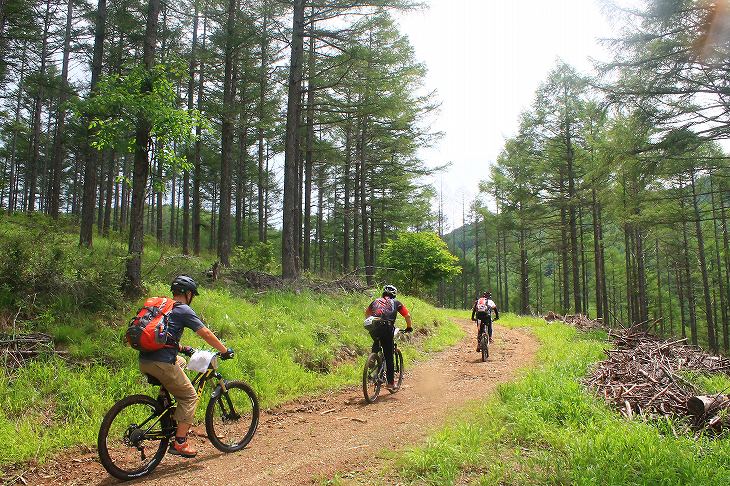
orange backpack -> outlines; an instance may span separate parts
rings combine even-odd
[[[169,316],[172,310],[177,302],[173,299],[162,297],[154,297],[146,300],[143,307],[139,310],[137,314],[130,322],[126,332],[126,340],[131,347],[139,351],[148,352],[157,351],[164,348],[177,347],[177,344],[168,332]]]

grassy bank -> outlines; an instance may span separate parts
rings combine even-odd
[[[369,301],[369,296],[359,295],[328,296],[310,293],[269,293],[262,295],[234,295],[226,290],[204,290],[192,305],[216,333],[238,352],[236,359],[221,366],[228,379],[242,378],[251,383],[265,408],[297,397],[357,383],[360,377],[364,353],[369,352],[371,341],[362,326],[362,310]],[[136,353],[120,343],[123,327],[101,326],[97,323],[62,328],[63,339],[74,356],[97,356],[96,360],[72,363],[56,358],[37,360],[10,375],[0,376],[0,466],[34,459],[41,460],[61,448],[82,444],[93,445],[101,418],[114,401],[129,393],[152,392],[152,388],[144,383],[136,367]],[[417,345],[405,347],[407,361],[412,361],[426,351],[437,350],[458,340],[462,333],[442,312],[419,300],[402,297],[413,314],[416,327],[428,329]],[[202,341],[191,333],[185,336],[184,343],[203,347]],[[151,288],[151,294],[165,294],[168,286],[160,284]]]
[[[605,344],[600,334],[580,335],[573,328],[560,324],[547,324],[543,321],[505,316],[499,323],[510,326],[529,326],[541,342],[537,367],[515,382],[500,386],[495,397],[456,416],[451,424],[429,438],[425,445],[408,451],[402,459],[366,482],[410,484],[585,484],[644,485],[723,484],[730,479],[730,439],[714,440],[706,438],[674,437],[670,421],[654,425],[626,421],[585,391],[578,382],[590,364],[602,358]]]

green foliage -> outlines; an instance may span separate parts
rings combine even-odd
[[[92,120],[89,127],[93,134],[93,146],[98,149],[121,149],[130,152],[134,151],[136,124],[140,118],[148,120],[151,126],[151,136],[155,144],[154,157],[165,163],[177,166],[184,166],[185,156],[173,149],[174,143],[188,143],[194,141],[194,130],[197,125],[205,124],[201,114],[195,110],[188,111],[177,107],[176,83],[184,74],[184,66],[175,64],[158,64],[149,71],[139,65],[133,67],[123,75],[108,75],[99,81],[97,94],[82,103],[81,110],[92,115]]]
[[[275,264],[274,246],[269,242],[259,242],[247,247],[236,247],[233,251],[231,258],[231,264],[233,268],[240,268],[244,270],[253,270],[265,272],[270,272]]]
[[[33,314],[39,308],[47,318],[76,310],[97,311],[115,306],[119,297],[116,266],[113,260],[103,265],[92,252],[69,245],[69,235],[55,229],[50,220],[41,217],[30,220],[0,217],[0,224],[4,235],[0,242],[0,310],[11,311],[21,309],[23,315]]]
[[[396,478],[389,477],[389,481],[401,484],[582,484],[629,485],[664,484],[722,484],[730,480],[730,470],[726,459],[730,449],[730,440],[674,436],[671,420],[662,421],[657,426],[637,421],[627,421],[585,390],[578,382],[591,363],[602,358],[604,343],[601,335],[584,335],[565,325],[505,315],[499,322],[511,326],[530,327],[543,344],[538,354],[538,366],[518,381],[500,386],[496,397],[483,404],[472,407],[460,414],[455,424],[443,429],[427,440],[427,445],[411,450],[401,462]]]
[[[383,267],[381,279],[386,279],[401,287],[404,292],[418,294],[443,278],[447,278],[460,274],[461,268],[458,264],[458,258],[450,253],[446,244],[435,232],[422,232],[420,233],[401,233],[397,239],[386,242],[383,247],[380,259],[381,265]]]
[[[24,215],[8,216],[0,214],[0,233],[4,235],[0,240],[0,316],[19,313],[19,330],[28,329],[55,333],[57,325],[65,325],[77,320],[88,325],[98,319],[90,316],[97,312],[112,312],[125,307],[120,290],[127,252],[125,237],[117,234],[112,238],[97,238],[93,248],[79,247],[77,227],[64,220],[55,221],[42,215],[35,215],[31,218]],[[145,242],[145,257],[143,272],[145,280],[168,282],[177,274],[187,273],[201,280],[212,258],[199,258],[180,255],[177,250],[158,244],[150,237]]]

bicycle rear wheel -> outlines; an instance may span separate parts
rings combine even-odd
[[[243,449],[252,439],[258,425],[260,409],[257,397],[254,391],[247,383],[240,381],[226,382],[226,391],[222,390],[220,386],[215,389],[207,406],[205,420],[207,435],[212,444],[221,451],[230,453]]]
[[[160,463],[166,452],[171,431],[169,417],[161,418],[162,408],[158,401],[147,395],[131,395],[119,401],[108,411],[103,420],[99,432],[97,445],[101,463],[108,472],[117,479],[128,480],[147,475]]]
[[[401,385],[403,380],[404,367],[403,362],[403,358],[402,354],[400,350],[396,348],[394,351],[394,371],[395,385],[395,389],[388,391],[391,393],[395,393],[400,390]]]
[[[377,398],[380,392],[382,381],[380,376],[381,364],[381,360],[378,354],[371,352],[364,366],[362,384],[364,396],[367,403],[373,403]]]
[[[489,339],[487,335],[486,334],[482,336],[480,343],[481,351],[481,356],[482,362],[486,362],[489,356]]]

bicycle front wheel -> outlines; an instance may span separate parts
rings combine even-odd
[[[205,419],[207,435],[212,444],[221,451],[229,453],[241,450],[251,441],[258,425],[260,411],[257,397],[253,390],[247,383],[240,381],[226,382],[225,391],[219,386],[215,389],[207,406]]]
[[[394,368],[395,388],[392,390],[388,390],[392,393],[395,393],[400,390],[401,385],[402,385],[404,369],[403,358],[402,354],[400,350],[396,348],[394,351]]]
[[[377,353],[371,353],[366,362],[364,367],[362,384],[364,396],[367,403],[373,403],[377,398],[381,389],[382,381],[380,375],[381,361]]]
[[[123,480],[129,480],[149,474],[162,460],[169,442],[168,419],[161,418],[162,409],[158,401],[147,395],[131,395],[117,402],[104,417],[99,432],[97,445],[101,464],[113,477]]]

